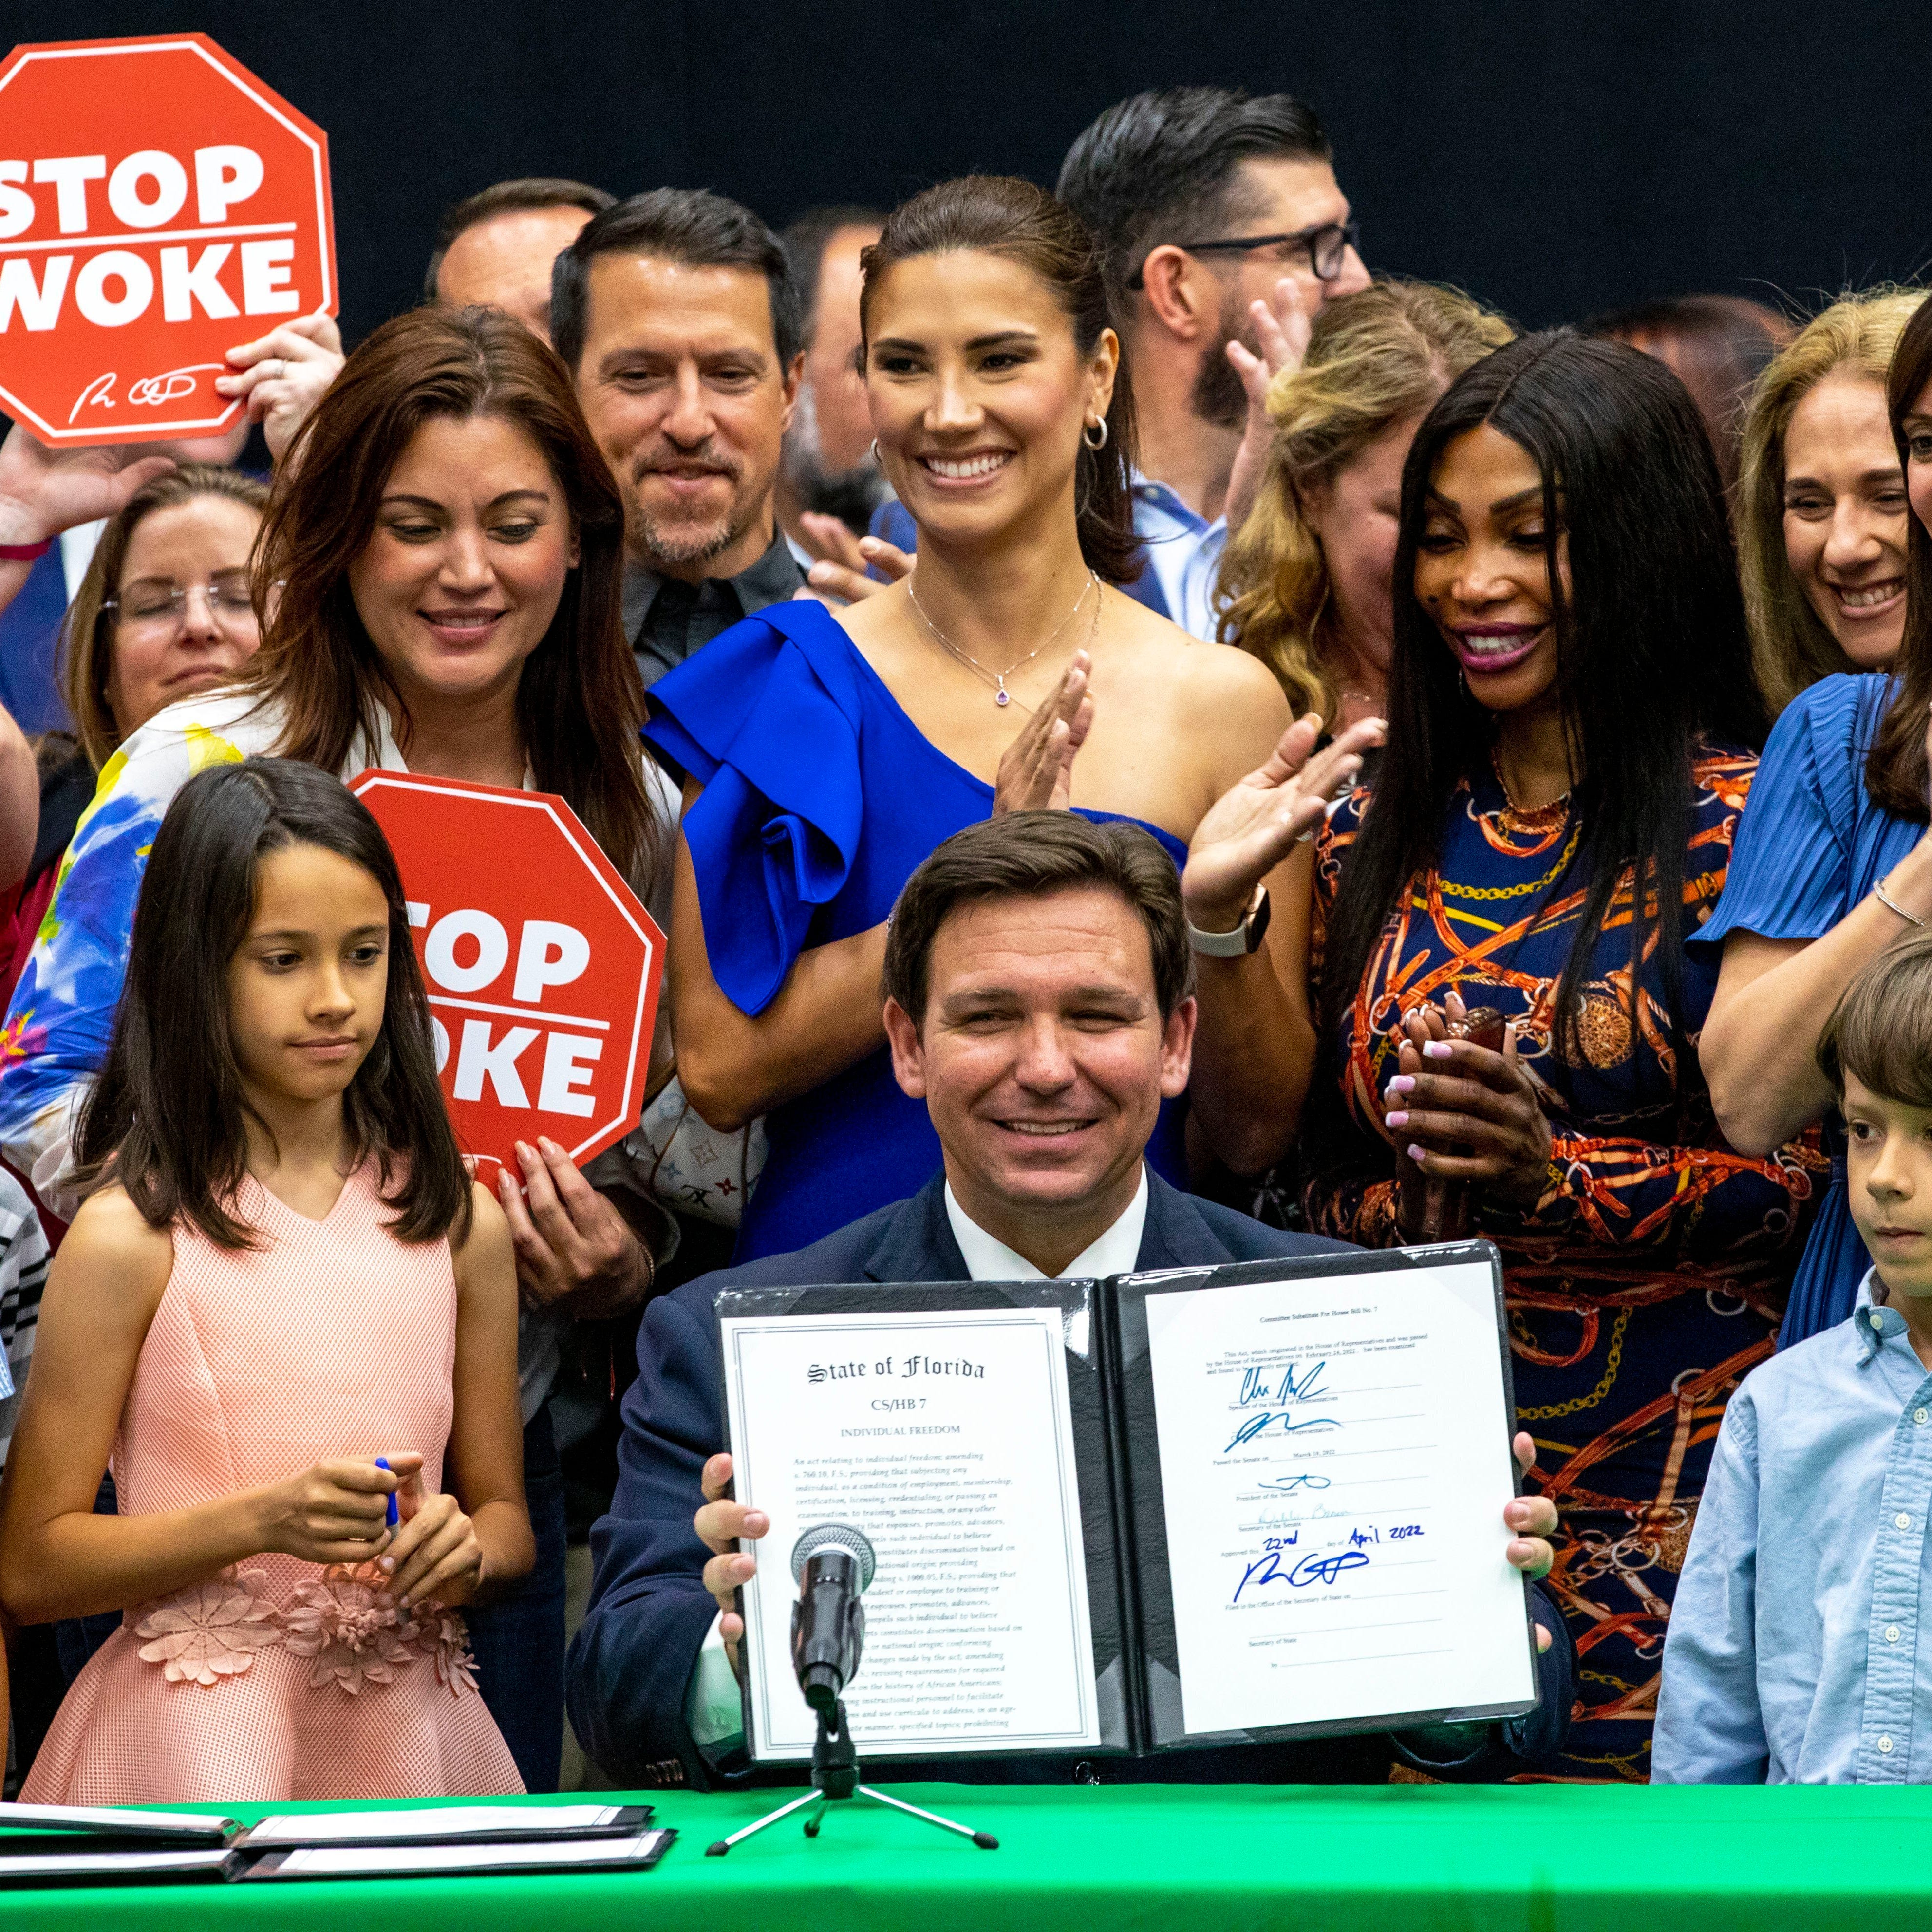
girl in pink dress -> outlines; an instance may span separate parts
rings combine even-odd
[[[502,1210],[465,1175],[438,1089],[428,1014],[394,862],[373,818],[331,775],[264,758],[204,770],[178,794],[155,838],[134,923],[130,969],[106,1061],[79,1130],[86,1199],[46,1284],[34,1360],[0,1492],[0,1601],[22,1622],[122,1609],[124,1622],[71,1688],[21,1795],[40,1802],[213,1802],[507,1793],[524,1787],[470,1676],[460,1605],[528,1570],[534,1552],[521,1484],[514,1257]],[[111,1450],[122,1514],[97,1517],[92,1502]]]

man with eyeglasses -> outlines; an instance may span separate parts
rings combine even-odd
[[[1264,421],[1245,451],[1251,386],[1258,395],[1271,369],[1298,355],[1312,316],[1325,301],[1368,286],[1349,204],[1336,182],[1329,145],[1312,110],[1292,97],[1192,86],[1145,93],[1109,108],[1076,139],[1064,160],[1056,191],[1098,240],[1124,344],[1138,416],[1140,470],[1136,489],[1136,524],[1147,545],[1150,567],[1134,592],[1198,637],[1213,638],[1212,588],[1226,538],[1231,487],[1241,494],[1238,470],[1257,471],[1265,449]]]

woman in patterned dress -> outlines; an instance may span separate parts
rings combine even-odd
[[[1503,1251],[1519,1420],[1533,1435],[1565,1529],[1551,1582],[1578,1641],[1582,1692],[1558,1778],[1642,1780],[1671,1596],[1724,1403],[1744,1372],[1768,1353],[1820,1162],[1807,1146],[1747,1160],[1724,1146],[1697,1072],[1695,1046],[1714,976],[1682,944],[1714,906],[1764,732],[1716,465],[1689,395],[1666,369],[1625,347],[1556,332],[1503,348],[1457,380],[1421,426],[1404,472],[1389,740],[1378,773],[1335,809],[1318,846],[1316,896],[1328,1066],[1311,1096],[1304,1147],[1310,1226],[1372,1246],[1417,1238],[1400,1201],[1398,1150],[1426,1174],[1471,1188],[1474,1226]],[[1501,1052],[1444,1036],[1463,1004],[1498,1008],[1509,1025]]]

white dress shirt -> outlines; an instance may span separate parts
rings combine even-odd
[[[1137,1264],[1148,1203],[1148,1173],[1143,1163],[1137,1190],[1130,1204],[1113,1224],[1060,1271],[1057,1279],[1100,1279],[1132,1271]],[[975,1282],[1036,1280],[1047,1278],[1037,1267],[971,1221],[959,1204],[949,1182],[944,1190],[945,1206],[952,1230],[968,1268],[969,1279]]]
[[[695,1742],[713,1749],[728,1746],[742,1734],[742,1707],[739,1683],[724,1649],[718,1618],[715,1617],[694,1666],[686,1699],[687,1724]],[[1061,1271],[1057,1279],[1099,1279],[1132,1271],[1137,1266],[1150,1196],[1144,1163],[1136,1192],[1118,1218]],[[1045,1280],[1044,1271],[971,1221],[959,1204],[949,1182],[944,1193],[947,1216],[972,1282]]]

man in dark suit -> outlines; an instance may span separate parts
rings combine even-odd
[[[620,1480],[610,1513],[593,1527],[594,1582],[588,1612],[571,1648],[566,1685],[573,1726],[602,1768],[627,1786],[752,1781],[737,1730],[736,1589],[750,1577],[770,1520],[751,1501],[732,1498],[714,1295],[721,1288],[866,1282],[916,1283],[1084,1276],[1312,1254],[1338,1244],[1274,1228],[1172,1189],[1142,1159],[1161,1102],[1186,1087],[1195,1018],[1190,943],[1215,942],[1187,926],[1172,862],[1144,830],[1058,812],[1008,814],[968,828],[943,844],[907,884],[886,944],[885,1019],[900,1084],[928,1104],[944,1166],[919,1195],[856,1221],[808,1249],[700,1278],[651,1304],[639,1337],[640,1374],[624,1400]],[[891,1762],[895,1780],[934,1777],[1024,1782],[1117,1778],[1303,1782],[1383,1781],[1392,1741],[1378,1736],[1162,1756],[1157,1762],[1028,1757]],[[1394,1742],[1403,1756],[1441,1776],[1476,1779],[1527,1768],[1560,1743],[1572,1696],[1574,1664],[1562,1618],[1549,1611],[1540,1710],[1512,1725],[1455,1727]],[[1534,1576],[1547,1572],[1556,1511],[1546,1498],[1518,1498],[1506,1510],[1509,1561]],[[1516,1449],[1526,1469],[1534,1452],[1524,1435]]]

